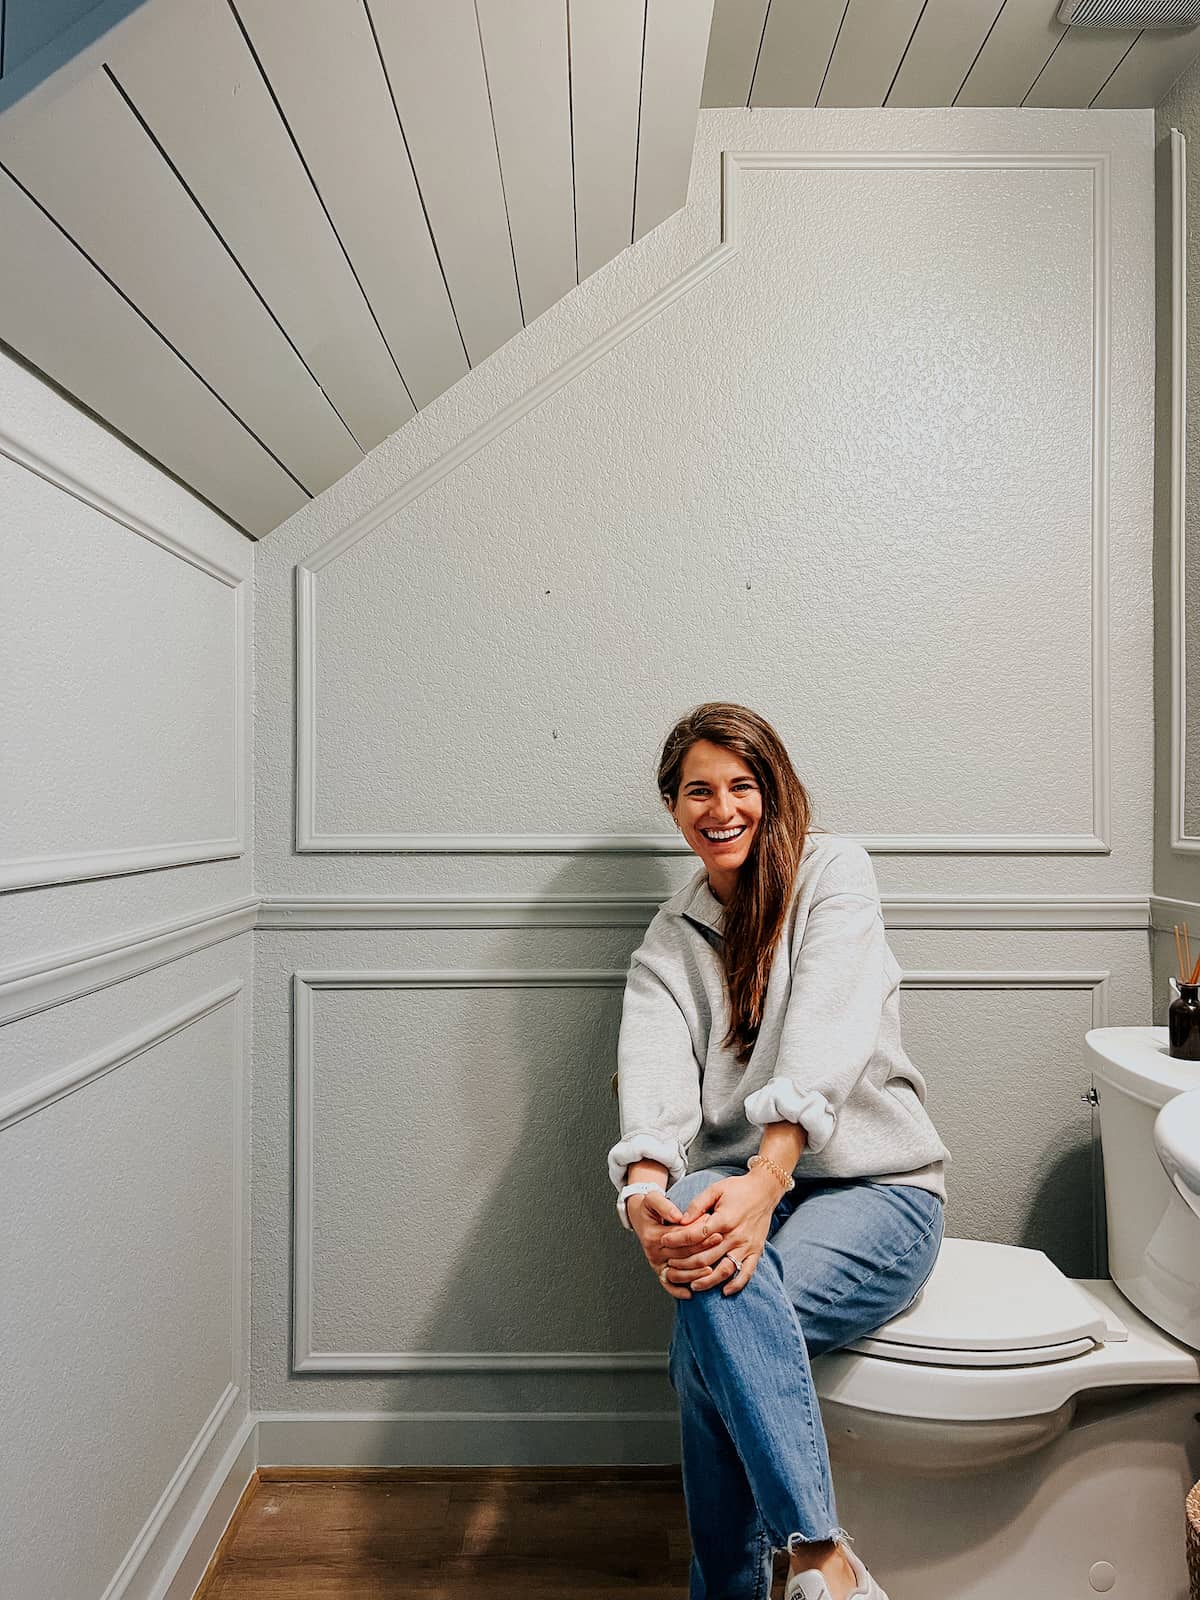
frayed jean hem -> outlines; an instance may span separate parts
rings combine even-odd
[[[800,1533],[794,1533],[788,1536],[785,1543],[772,1543],[772,1549],[785,1550],[790,1555],[796,1554],[803,1546],[816,1543],[830,1542],[836,1544],[853,1545],[853,1540],[846,1530],[836,1526],[829,1534],[814,1539]]]

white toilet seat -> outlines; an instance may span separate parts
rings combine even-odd
[[[925,1349],[919,1347],[899,1345],[883,1339],[868,1336],[848,1347],[856,1352],[909,1363],[939,1366],[997,1368],[1039,1365],[1086,1354],[1097,1347],[1097,1341],[1086,1338],[1046,1346],[1028,1347],[1010,1351]]]
[[[916,1305],[848,1350],[816,1357],[812,1368],[820,1400],[865,1413],[900,1418],[969,1422],[1031,1417],[1059,1410],[1090,1389],[1200,1383],[1200,1355],[1172,1339],[1139,1313],[1109,1280],[1069,1280],[1040,1253],[973,1241],[945,1240],[938,1266]],[[956,1274],[961,1269],[963,1283],[976,1284],[1001,1260],[996,1251],[1007,1253],[1000,1299],[986,1296],[971,1310],[972,1295],[958,1292]],[[1030,1286],[1054,1284],[1056,1309],[1047,1316],[1031,1301]],[[1071,1328],[1071,1337],[1046,1337],[1047,1329]],[[988,1315],[1006,1316],[1004,1324],[989,1328]],[[1063,1353],[1066,1345],[1083,1346],[1075,1353]]]
[[[1126,1339],[1126,1326],[1066,1277],[1042,1252],[989,1242],[945,1238],[933,1272],[915,1303],[876,1332],[849,1347],[856,1351],[893,1360],[940,1366],[990,1368],[1039,1365],[1083,1355],[1104,1343]]]

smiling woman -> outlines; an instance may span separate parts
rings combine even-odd
[[[913,1301],[934,1266],[942,1235],[944,1148],[924,1108],[925,1083],[899,1043],[899,967],[887,944],[872,864],[862,846],[812,825],[809,798],[775,729],[745,706],[708,702],[681,719],[667,737],[658,769],[659,795],[702,865],[691,881],[661,906],[630,964],[618,1047],[621,1138],[608,1155],[621,1221],[634,1231],[662,1287],[678,1303],[668,1371],[680,1403],[684,1489],[692,1539],[691,1598],[770,1593],[773,1550],[787,1549],[792,1560],[785,1600],[887,1600],[839,1525],[809,1356],[842,1347],[883,1325]]]
[[[707,868],[709,883],[715,895],[724,902],[732,893],[737,872],[747,859],[763,813],[762,796],[758,781],[746,762],[730,750],[704,739],[689,748],[684,759],[678,799],[667,803],[689,846],[699,855]]]

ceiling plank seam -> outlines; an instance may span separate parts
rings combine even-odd
[[[746,95],[745,108],[749,109],[751,99],[753,95],[754,85],[758,70],[770,16],[771,6],[774,0],[768,0],[763,16],[763,21]]]
[[[296,476],[274,450],[268,445],[180,350],[122,288],[91,254],[66,229],[4,162],[0,160],[0,170],[55,228],[103,280],[204,387],[307,498],[312,498],[312,493]]]
[[[630,226],[630,244],[636,239],[637,191],[639,161],[641,140],[641,125],[645,80],[645,53],[648,13],[650,0],[645,0],[643,11],[641,62],[639,73],[639,93],[634,166],[633,193]]]
[[[920,11],[908,40],[901,54],[891,81],[882,102],[882,106],[886,107],[894,90],[919,28],[928,8],[929,0],[923,0]]]
[[[166,149],[107,62],[101,68],[130,113],[228,256],[326,401],[361,453],[365,453],[346,420],[280,319]]]
[[[478,11],[478,0],[473,0],[476,30],[483,70],[484,82],[500,178],[500,187],[505,216],[522,328],[526,326],[520,274],[518,267],[508,198],[499,138],[497,130],[494,104]]]
[[[969,65],[965,74],[950,102],[952,106],[957,105],[958,99],[988,44],[1004,10],[1005,0],[1001,0],[1000,5],[977,50]]]
[[[579,255],[578,204],[575,147],[575,121],[570,0],[563,0],[566,19],[567,53],[567,82],[570,142],[570,160],[572,184],[572,209],[575,255],[575,281],[577,286],[580,281]]]
[[[305,157],[276,91],[234,1],[228,0],[229,8],[275,109],[277,115],[341,251],[383,344],[386,349],[415,414],[418,409],[409,384],[387,339],[373,305]]]
[[[388,90],[400,134],[413,174],[414,182],[430,240],[454,318],[468,371],[472,365],[458,311],[455,305],[444,263],[430,215],[419,172],[416,166],[400,112],[393,82],[380,42],[369,0],[362,0],[375,48]]]

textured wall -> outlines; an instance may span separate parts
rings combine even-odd
[[[0,895],[0,967],[26,963],[235,901],[250,894],[250,629],[252,545],[220,518],[16,363],[0,357],[0,464],[5,500],[3,529],[5,570],[14,577],[3,589],[5,667],[0,692],[7,747],[20,757],[5,764],[0,846],[0,884],[11,882],[20,859],[24,882],[37,881],[36,892]],[[234,744],[235,679],[242,676],[243,743]]]
[[[1156,529],[1155,538],[1156,682],[1156,797],[1154,894],[1179,903],[1156,913],[1155,964],[1155,1016],[1163,1024],[1170,995],[1166,980],[1178,969],[1171,925],[1186,920],[1193,934],[1200,933],[1200,450],[1193,420],[1200,400],[1200,75],[1195,67],[1176,84],[1157,110],[1159,219]],[[1171,423],[1171,385],[1178,352],[1182,352],[1187,374],[1183,395],[1184,483],[1181,524],[1173,550],[1170,485],[1176,452]],[[1171,128],[1179,130],[1185,140],[1187,173],[1182,196],[1182,232],[1173,227],[1170,154],[1166,147]],[[1172,250],[1177,250],[1188,282],[1181,329],[1174,324],[1171,299]],[[1171,686],[1173,664],[1180,684],[1185,736],[1179,749]],[[1172,825],[1172,795],[1176,770],[1182,775],[1182,793],[1177,801],[1178,831]],[[1173,630],[1172,614],[1177,604],[1183,636]]]
[[[7,1422],[0,1472],[0,1591],[32,1600],[147,1594],[248,1412],[244,1375],[248,1320],[248,1056],[251,1010],[250,861],[251,543],[17,364],[0,357],[0,537],[6,581],[0,601],[5,762],[0,894],[0,1248],[0,1404]],[[240,937],[213,914],[239,907]]]
[[[256,950],[254,1399],[264,1408],[619,1412],[670,1402],[662,1372],[623,1367],[621,1352],[662,1351],[669,1316],[613,1219],[602,1159],[616,1126],[608,1093],[619,983],[639,919],[610,905],[555,928],[552,896],[662,898],[693,869],[665,831],[652,786],[656,747],[673,716],[702,697],[740,697],[771,715],[789,742],[825,825],[869,841],[885,897],[936,896],[921,924],[892,934],[907,979],[906,1038],[931,1083],[931,1107],[953,1151],[951,1228],[1045,1247],[1070,1271],[1090,1273],[1096,1236],[1081,1034],[1094,1023],[1144,1021],[1149,994],[1145,934],[1132,922],[1104,931],[1079,907],[1054,932],[960,930],[954,896],[1145,897],[1151,864],[1152,122],[1148,113],[766,112],[702,115],[688,208],[578,289],[257,550],[257,882],[279,905]],[[481,902],[498,895],[518,904],[504,928]],[[433,894],[467,903],[418,912],[402,902]]]

